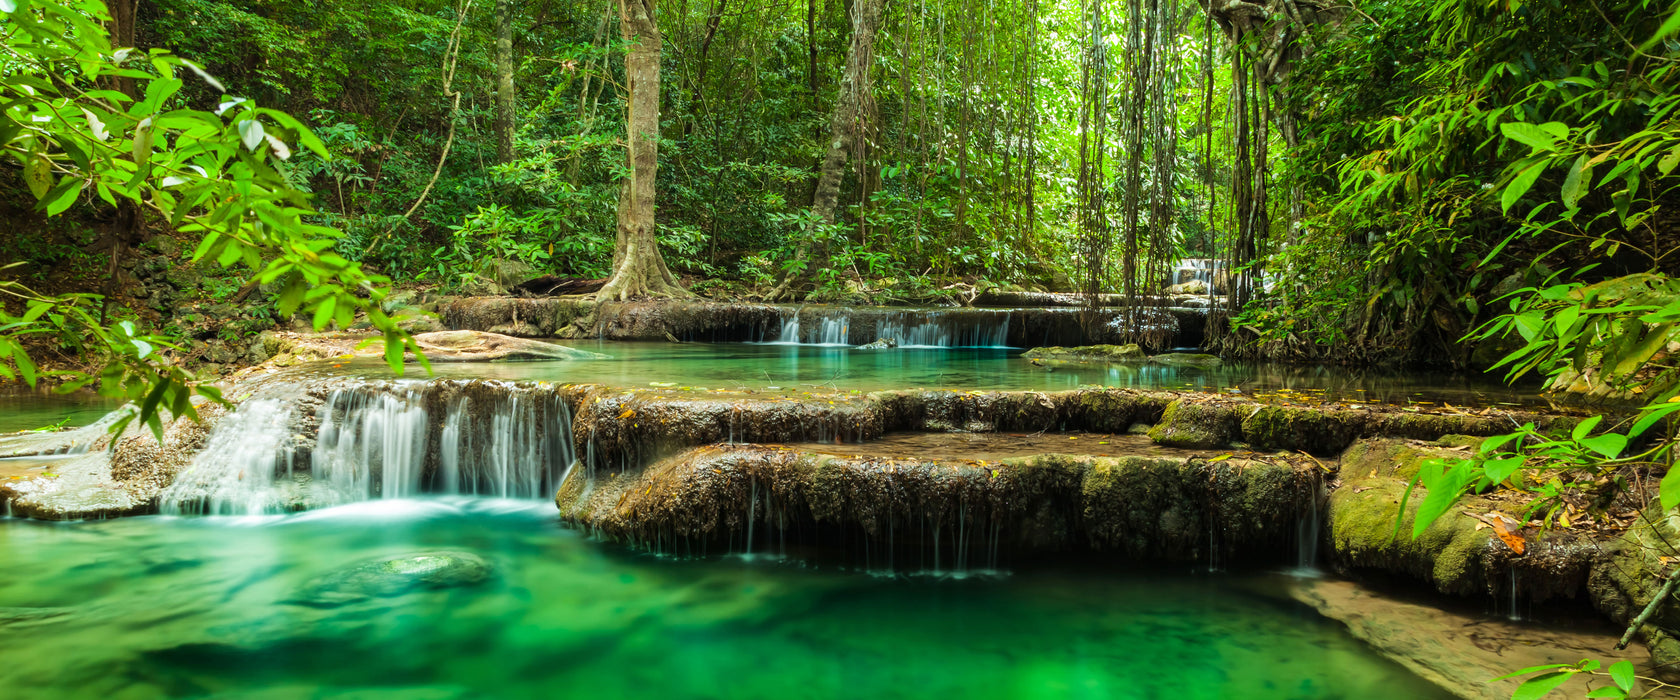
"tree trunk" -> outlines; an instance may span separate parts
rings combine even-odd
[[[509,163],[513,158],[513,140],[516,116],[514,77],[513,34],[513,0],[496,0],[495,9],[496,38],[495,43],[497,156],[499,163]]]
[[[655,0],[618,0],[621,31],[630,48],[626,56],[626,78],[628,86],[627,155],[631,175],[621,186],[613,274],[597,296],[602,300],[624,300],[644,296],[679,296],[688,294],[675,280],[658,249],[655,221],[655,188],[657,172],[657,147],[659,135],[660,75],[662,37],[656,25]]]
[[[846,164],[861,132],[862,113],[861,108],[869,88],[869,70],[873,62],[874,45],[885,0],[857,0],[851,4],[852,34],[846,66],[832,114],[829,145],[821,165],[811,208],[814,218],[823,226],[833,224]],[[791,295],[789,289],[800,275],[790,275],[767,297],[772,300]],[[808,270],[822,261],[810,257],[811,241],[801,244],[801,257],[813,261]]]

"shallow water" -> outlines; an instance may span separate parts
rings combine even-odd
[[[1311,611],[1256,591],[1281,584],[1273,577],[1064,570],[986,576],[898,578],[736,558],[679,561],[631,554],[558,526],[551,503],[481,499],[370,502],[298,515],[251,518],[141,518],[65,524],[0,519],[0,684],[10,698],[351,697],[874,698],[878,697],[1069,698],[1441,698],[1440,691],[1377,656]],[[371,558],[440,550],[475,552],[493,564],[493,578],[475,586],[392,595],[334,607],[293,604],[311,580]]]
[[[122,402],[102,397],[88,390],[68,395],[24,393],[0,393],[0,434],[48,427],[63,421],[63,426],[78,427],[93,423],[117,407]]]
[[[922,388],[997,391],[1055,391],[1091,385],[1145,389],[1242,393],[1250,396],[1342,400],[1358,403],[1451,403],[1455,405],[1533,404],[1542,402],[1532,391],[1515,390],[1485,375],[1363,370],[1324,366],[1229,363],[1208,369],[1147,364],[1044,368],[1020,358],[1018,350],[985,348],[858,350],[842,347],[755,344],[651,343],[600,341],[565,341],[566,345],[609,355],[608,359],[584,361],[434,364],[437,376],[605,384],[629,387],[668,386],[716,389],[787,390],[876,390]],[[344,363],[337,371],[372,376],[390,376],[379,360],[360,359]],[[426,376],[416,366],[407,376]]]

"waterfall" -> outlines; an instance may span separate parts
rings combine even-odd
[[[206,513],[211,514],[254,514],[280,512],[282,495],[275,485],[275,478],[283,466],[288,473],[291,468],[291,453],[285,449],[293,414],[291,407],[278,399],[250,399],[220,421],[209,437],[204,447],[159,496],[160,510],[166,514]]]
[[[919,309],[910,310],[825,308],[816,310],[802,307],[783,317],[781,329],[774,344],[820,346],[848,346],[861,344],[884,338],[894,340],[900,348],[1008,348],[1011,311],[999,309],[965,309],[961,310]]]
[[[419,393],[411,389],[400,395],[346,389],[333,392],[321,409],[320,426],[312,459],[313,476],[354,501],[388,498],[410,497],[418,493],[426,456],[428,416]]]
[[[489,391],[451,391],[462,383],[394,382],[354,386],[331,391],[315,413],[319,425],[311,444],[294,401],[266,398],[248,400],[214,428],[205,447],[159,498],[164,513],[259,514],[284,512],[365,500],[412,497],[423,494],[470,494],[512,498],[546,498],[558,488],[561,474],[574,463],[571,411],[559,394],[521,391],[489,382],[466,383]]]
[[[960,314],[937,311],[913,311],[888,313],[880,320],[878,336],[895,339],[900,347],[915,348],[1000,348],[1008,346],[1009,312],[1000,310],[964,312]]]

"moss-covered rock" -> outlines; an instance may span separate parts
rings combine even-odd
[[[1189,458],[1126,457],[1118,458],[1053,454],[993,461],[843,457],[772,446],[714,445],[687,450],[638,472],[594,473],[576,470],[555,496],[564,519],[627,541],[658,548],[660,542],[739,542],[752,530],[779,529],[815,533],[825,528],[860,531],[870,542],[859,549],[942,549],[949,562],[1001,550],[1040,552],[1092,548],[1128,557],[1182,561],[1206,561],[1218,547],[1221,561],[1244,556],[1263,561],[1279,561],[1292,544],[1289,527],[1312,494],[1311,475],[1288,466],[1241,460],[1211,463]]]
[[[1171,402],[1165,409],[1159,422],[1147,434],[1158,444],[1171,447],[1206,449],[1222,447],[1229,444],[1241,434],[1240,412],[1233,407],[1222,403],[1205,403],[1182,399]]]
[[[1616,622],[1626,624],[1644,609],[1661,586],[1672,566],[1661,560],[1680,556],[1675,547],[1680,541],[1680,525],[1674,518],[1664,514],[1659,505],[1653,505],[1640,515],[1633,527],[1615,543],[1603,549],[1609,553],[1602,565],[1593,567],[1587,583],[1587,590],[1595,607]],[[1680,661],[1680,606],[1671,601],[1660,605],[1639,633],[1651,651],[1653,662],[1671,668]]]
[[[1053,346],[1034,348],[1022,354],[1022,358],[1077,363],[1143,362],[1148,358],[1137,344],[1123,345],[1096,345],[1073,347]]]
[[[1424,460],[1434,457],[1463,456],[1394,440],[1370,440],[1357,443],[1343,455],[1341,471],[1342,486],[1331,493],[1329,516],[1334,559],[1339,566],[1351,569],[1374,569],[1403,574],[1428,582],[1442,592],[1463,595],[1490,592],[1492,534],[1456,508],[1442,516],[1418,537],[1412,538],[1413,519],[1424,495],[1421,489],[1411,495],[1395,532],[1402,496]]]
[[[1244,441],[1257,449],[1276,450],[1299,450],[1322,456],[1339,454],[1366,430],[1368,421],[1364,420],[1366,414],[1326,407],[1301,407],[1263,406],[1246,414],[1241,423],[1241,431]]]
[[[1177,367],[1187,367],[1198,368],[1219,366],[1222,362],[1219,357],[1210,354],[1188,353],[1166,353],[1149,357],[1149,361],[1153,363]]]

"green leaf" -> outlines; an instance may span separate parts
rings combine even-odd
[[[1659,172],[1665,176],[1669,175],[1680,162],[1680,146],[1677,146],[1659,160],[1658,165]]]
[[[1641,51],[1649,50],[1669,36],[1680,30],[1680,8],[1676,8],[1654,34],[1639,47]]]
[[[1669,470],[1662,480],[1659,487],[1660,502],[1664,510],[1670,510],[1680,505],[1680,467]]]
[[[1630,437],[1637,437],[1642,434],[1653,425],[1673,413],[1680,410],[1680,403],[1664,403],[1644,407],[1640,410],[1648,412],[1632,425],[1628,433]]]
[[[1512,700],[1536,700],[1549,694],[1575,674],[1569,671],[1559,671],[1538,676],[1523,683],[1512,695]]]
[[[1591,169],[1587,164],[1590,158],[1584,153],[1577,158],[1566,177],[1561,194],[1564,206],[1569,209],[1574,209],[1585,192],[1582,186],[1583,182],[1591,183]]]
[[[1503,482],[1524,465],[1526,459],[1520,455],[1506,458],[1494,460],[1489,460],[1483,464],[1484,475],[1490,484],[1498,484]]]
[[[1625,450],[1629,440],[1628,436],[1615,433],[1608,433],[1577,441],[1583,446],[1608,459],[1615,459]]]
[[[49,217],[61,214],[76,202],[84,184],[83,180],[68,177],[61,179],[58,185],[54,187],[38,205],[43,208]]]
[[[38,201],[44,198],[51,189],[53,184],[53,176],[51,170],[51,162],[44,154],[34,153],[24,160],[24,175],[26,183],[30,191]]]
[[[1634,667],[1627,659],[1616,662],[1609,667],[1608,671],[1613,681],[1620,690],[1627,691],[1632,691],[1637,680]]]
[[[1545,168],[1545,161],[1541,160],[1530,165],[1517,174],[1503,192],[1501,200],[1503,212],[1508,214],[1511,208],[1533,185]]]
[[[319,304],[316,308],[313,319],[313,326],[316,331],[324,329],[333,316],[337,300],[337,297],[328,297]]]
[[[1592,431],[1603,419],[1603,415],[1596,415],[1579,422],[1572,430],[1571,435],[1571,439],[1578,442],[1590,435]]]
[[[1605,698],[1620,699],[1625,699],[1627,696],[1627,691],[1614,686],[1602,686],[1588,692],[1585,697],[1591,699]]]
[[[1538,125],[1524,122],[1509,122],[1500,125],[1501,132],[1508,138],[1529,146],[1536,151],[1552,151],[1556,149],[1556,139],[1552,133]]]

